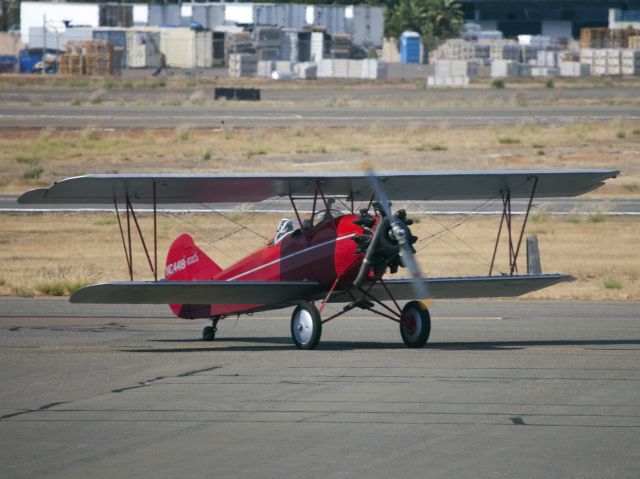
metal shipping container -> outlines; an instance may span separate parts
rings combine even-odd
[[[276,23],[274,24],[284,28],[297,29],[301,29],[305,27],[306,23],[305,19],[306,15],[306,5],[302,4],[278,4],[275,6],[276,18]]]
[[[107,27],[131,27],[133,24],[133,5],[107,4],[99,4],[99,25]]]
[[[127,40],[126,61],[128,68],[159,68],[162,64],[162,54],[160,50],[160,33],[151,31],[135,31],[129,30],[127,33]]]
[[[352,41],[355,45],[373,48],[382,48],[384,37],[384,9],[379,7],[347,7],[345,12],[346,16],[346,31],[352,35]]]
[[[213,43],[211,31],[196,31],[185,28],[160,28],[160,48],[165,57],[166,65],[170,67],[181,68],[211,68],[213,59]]]
[[[148,23],[152,26],[169,25],[173,25],[175,26],[180,25],[181,20],[180,9],[179,5],[169,4],[171,5],[149,5]]]

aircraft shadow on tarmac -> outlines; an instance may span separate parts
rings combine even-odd
[[[497,351],[525,349],[529,347],[580,347],[597,349],[601,346],[607,349],[636,349],[627,346],[640,346],[640,339],[612,339],[590,340],[543,340],[521,341],[482,341],[460,342],[438,342],[428,343],[423,350],[474,350]],[[127,352],[158,353],[183,352],[240,351],[261,351],[293,349],[294,347],[290,338],[286,337],[236,337],[234,338],[218,338],[208,347],[160,348],[138,348],[126,349]],[[369,349],[373,350],[392,349],[406,349],[401,342],[389,341],[381,342],[367,341],[324,341],[319,344],[318,350],[340,350]],[[205,344],[200,339],[164,339],[162,340],[148,340],[155,343],[192,344],[196,343]],[[241,346],[236,343],[246,343]]]

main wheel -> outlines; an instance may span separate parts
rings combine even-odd
[[[204,341],[214,341],[216,332],[215,328],[211,326],[208,326],[203,329],[202,337]]]
[[[322,330],[322,324],[319,311],[312,303],[302,303],[296,307],[292,315],[291,322],[291,333],[293,341],[297,348],[302,349],[314,349],[319,342]]]
[[[404,307],[402,313],[402,318],[400,324],[400,331],[403,341],[408,348],[420,348],[424,346],[429,338],[431,326],[430,314],[426,306],[421,301],[410,301]]]

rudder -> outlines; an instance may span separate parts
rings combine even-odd
[[[174,240],[168,252],[165,267],[165,279],[168,281],[201,281],[212,280],[222,269],[199,248],[196,245],[192,237],[187,234],[183,234]],[[187,319],[204,318],[210,317],[210,305],[179,305],[172,304],[170,307],[176,316]]]

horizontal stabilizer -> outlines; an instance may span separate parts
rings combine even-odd
[[[155,198],[157,204],[199,203],[256,202],[279,196],[313,196],[317,185],[321,185],[323,193],[328,196],[347,196],[356,201],[368,201],[374,193],[365,174],[287,174],[249,174],[227,175],[193,174],[96,174],[64,179],[47,188],[28,191],[18,198],[20,204],[113,204],[114,199],[123,203],[127,195],[132,203],[151,204]],[[528,198],[535,186],[536,198],[577,196],[598,188],[608,179],[616,177],[619,172],[615,170],[586,169],[582,170],[499,170],[444,172],[376,173],[390,200],[408,201],[490,199],[500,198],[500,193],[509,191],[511,198]]]
[[[128,304],[257,304],[276,305],[292,301],[302,302],[307,298],[311,298],[318,287],[317,283],[309,281],[237,281],[233,282],[221,281],[162,281],[156,282],[134,281],[97,284],[84,287],[75,292],[70,299],[71,303]]]
[[[499,276],[471,277],[427,278],[422,279],[433,298],[444,299],[506,297],[518,296],[566,281],[573,280],[571,276],[556,274],[541,275]],[[391,279],[385,281],[386,286],[397,300],[425,299],[415,297],[411,279]],[[383,286],[376,284],[370,292],[379,299],[389,298]],[[331,302],[345,302],[352,301],[346,294],[332,296]]]

